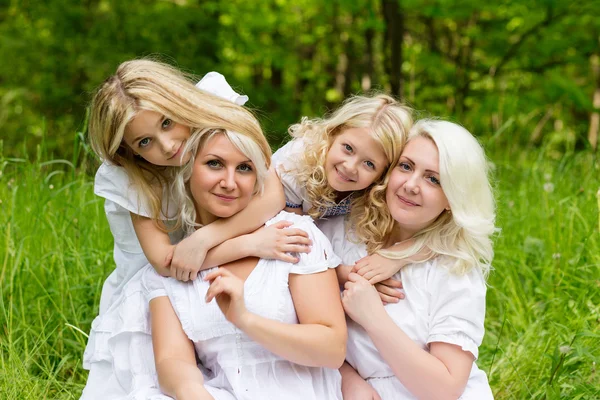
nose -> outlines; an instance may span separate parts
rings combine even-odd
[[[420,191],[419,183],[417,174],[411,174],[409,178],[405,181],[404,187],[406,191],[414,194],[418,194]]]
[[[224,169],[224,174],[220,182],[220,187],[225,190],[230,191],[234,190],[236,188],[235,173],[235,169]]]
[[[358,165],[360,164],[360,160],[357,159],[359,158],[354,157],[352,158],[347,160],[345,167],[348,174],[354,175],[356,174],[358,169]]]
[[[162,153],[166,155],[174,154],[177,150],[176,145],[176,141],[174,140],[170,137],[166,135],[161,135],[159,141]]]

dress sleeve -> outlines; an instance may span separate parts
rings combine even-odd
[[[346,229],[346,216],[340,215],[341,216],[330,217],[316,221],[317,225],[329,240],[336,255],[340,258],[342,263],[346,265],[351,265],[368,254],[367,253],[365,245],[361,243],[357,243],[352,230],[348,231]]]
[[[336,255],[328,239],[316,226],[311,217],[299,215],[282,211],[275,217],[266,223],[269,225],[284,220],[294,222],[290,228],[296,228],[304,230],[312,241],[312,247],[310,253],[292,253],[299,258],[299,262],[292,264],[289,273],[296,274],[309,274],[321,272],[331,268],[335,268],[341,263],[341,259]]]
[[[124,168],[104,162],[98,170],[95,177],[94,192],[97,195],[109,201],[113,202],[132,213],[146,217],[151,218],[151,214],[149,205],[143,194],[136,190]]]
[[[294,173],[296,167],[302,153],[302,140],[298,139],[294,139],[286,144],[275,152],[272,157],[272,163],[278,175],[283,186],[286,199],[286,207],[297,208],[301,208],[304,201],[305,192],[300,186]]]
[[[471,352],[476,360],[478,357],[478,348],[481,344],[484,334],[485,303],[486,287],[485,281],[480,271],[475,269],[464,275],[458,275],[453,273],[443,264],[443,260],[437,259],[429,277],[429,285],[431,300],[429,314],[429,334],[426,343],[439,342],[449,343],[459,346],[465,351]]]
[[[165,284],[168,278],[163,277],[157,273],[151,265],[148,265],[143,273],[142,278],[142,289],[145,296],[148,302],[153,299],[159,297],[163,297],[168,296]]]

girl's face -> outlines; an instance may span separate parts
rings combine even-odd
[[[401,226],[403,234],[403,240],[413,235],[433,222],[445,209],[449,209],[449,203],[440,185],[439,164],[439,153],[436,145],[432,140],[422,137],[415,137],[408,142],[403,151],[398,165],[391,173],[386,193],[386,202],[392,216]]]
[[[180,166],[189,160],[190,154],[182,154],[185,143],[190,138],[190,128],[186,126],[179,124],[155,111],[142,110],[130,121],[126,127],[123,140],[133,151],[150,163],[159,166]]]
[[[349,128],[344,130],[336,136],[327,153],[325,164],[325,171],[328,183],[336,192],[347,192],[365,189],[381,176],[388,166],[388,162],[382,147],[371,135],[367,128]]]
[[[244,209],[252,199],[257,177],[253,163],[231,143],[225,135],[217,134],[209,139],[198,152],[194,163],[192,175],[190,179],[190,187],[192,196],[197,212],[200,224],[207,224],[219,218],[227,218]]]

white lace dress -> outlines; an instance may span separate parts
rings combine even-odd
[[[482,341],[484,333],[485,301],[486,285],[480,271],[473,271],[461,276],[451,273],[445,264],[446,260],[442,257],[438,257],[428,262],[406,266],[392,278],[402,281],[406,297],[398,302],[386,305],[385,310],[399,327],[415,342],[427,352],[431,342],[443,342],[456,345],[478,357],[478,348]],[[358,324],[348,318],[348,333],[347,360],[367,382],[374,387],[383,400],[416,399],[395,376],[392,370],[380,355],[377,349],[364,329]],[[344,221],[341,216],[327,221],[320,221],[319,226],[330,239],[334,250],[341,257],[344,264],[353,264],[367,254],[365,246],[348,241],[344,232]],[[485,373],[474,362],[471,371],[466,388],[460,400],[483,400],[494,399]]]
[[[338,370],[302,366],[285,360],[254,342],[242,331],[226,320],[215,301],[208,303],[204,300],[209,284],[201,278],[212,270],[203,271],[200,278],[186,283],[159,276],[153,269],[149,268],[144,272],[143,285],[149,300],[162,296],[168,296],[182,324],[183,329],[194,345],[200,361],[205,370],[205,386],[215,399],[262,400],[272,399],[301,400],[341,400],[341,380]],[[289,274],[309,274],[321,272],[339,266],[340,260],[334,253],[328,240],[316,227],[310,217],[282,212],[266,223],[267,225],[286,220],[293,222],[293,227],[305,230],[313,241],[312,251],[307,254],[298,254],[300,260],[297,264],[261,259],[244,283],[246,307],[252,312],[267,318],[295,325],[298,321],[288,284]]]

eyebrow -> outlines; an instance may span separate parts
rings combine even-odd
[[[225,159],[218,155],[216,154],[211,153],[207,154],[203,157],[207,157],[211,156],[219,159],[225,161]],[[240,163],[253,163],[250,159],[246,159],[248,160],[240,161]]]
[[[439,172],[434,170],[427,169],[424,171],[432,173],[439,175]],[[413,160],[406,156],[400,156],[406,158],[411,164],[416,165],[416,164]]]

